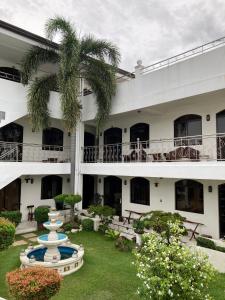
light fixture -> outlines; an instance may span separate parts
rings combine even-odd
[[[124,133],[127,133],[127,128],[124,128]]]
[[[154,183],[155,187],[158,187],[159,183],[157,182]]]
[[[99,177],[98,182],[101,183],[101,178],[100,179]]]
[[[206,121],[210,121],[210,114],[207,114],[206,117]]]
[[[31,177],[26,177],[25,180],[26,183],[29,183],[29,180],[32,185],[34,181],[35,180]]]
[[[212,190],[212,186],[210,186],[212,185],[208,186],[208,192],[210,192],[211,194]]]
[[[124,180],[124,185],[127,185],[127,180]]]
[[[67,181],[68,184],[70,182],[70,178],[68,176]]]

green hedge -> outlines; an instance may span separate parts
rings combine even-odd
[[[16,226],[21,222],[22,214],[20,211],[3,211],[1,212],[0,213],[0,217],[1,217],[5,218],[9,220],[16,225],[14,226]]]
[[[225,247],[219,246],[216,245],[215,242],[207,238],[205,238],[201,236],[199,236],[199,238],[198,236],[196,240],[197,242],[197,246],[199,246],[211,249],[222,252],[225,252]]]
[[[39,225],[40,224],[41,224],[47,221],[48,221],[48,217],[49,209],[47,206],[40,206],[35,209],[34,214],[35,219]]]
[[[14,224],[7,219],[2,217],[0,217],[0,250],[3,250],[7,248],[13,243],[15,235],[15,228]]]
[[[94,223],[92,219],[90,219],[86,218],[88,219],[84,219],[81,221],[82,229],[85,231],[93,231],[94,229]]]

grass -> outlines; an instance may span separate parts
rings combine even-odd
[[[128,299],[137,300],[140,298],[135,294],[138,284],[138,280],[135,273],[135,270],[132,264],[133,257],[131,253],[124,253],[117,250],[114,246],[113,242],[102,235],[98,233],[90,232],[80,232],[82,233],[70,234],[70,240],[75,243],[83,244],[85,248],[85,261],[84,265],[77,273],[64,277],[61,289],[59,294],[52,298],[54,300],[74,299],[79,300],[92,300],[96,299],[101,300],[124,300]],[[18,267],[19,267],[19,253],[24,246],[19,247],[12,247],[6,251],[0,252],[0,296],[9,299],[5,283],[5,273]],[[211,283],[210,289],[210,293],[213,298],[217,300],[225,300],[225,274],[218,274],[215,281]]]

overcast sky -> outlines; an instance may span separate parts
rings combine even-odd
[[[142,59],[143,65],[147,66],[161,59],[167,58],[171,56],[220,37],[225,36],[225,0],[105,0],[0,0],[0,18],[5,21],[40,35],[44,36],[44,25],[46,20],[56,15],[60,15],[65,17],[72,21],[76,27],[79,34],[84,35],[90,33],[99,38],[104,38],[112,41],[119,47],[122,57],[120,67],[133,72],[137,59]]]

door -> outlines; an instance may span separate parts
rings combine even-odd
[[[83,192],[82,205],[83,209],[87,209],[92,203],[93,205],[94,197],[94,176],[90,175],[83,175]]]
[[[225,234],[225,184],[222,184],[218,186],[218,190],[219,204],[219,222],[220,238],[224,238]]]
[[[113,176],[109,176],[104,178],[104,204],[112,207],[115,208],[116,212],[116,216],[117,215],[121,216],[122,210],[122,181],[120,178]]]
[[[104,133],[104,161],[107,162],[114,162],[121,161],[122,159],[122,129],[120,128],[113,128],[115,127],[107,129]]]
[[[222,111],[216,114],[216,121],[217,139],[217,159],[222,160],[224,160],[225,158],[225,110]]]
[[[1,211],[8,210],[6,211],[18,210],[20,209],[20,205],[21,187],[21,179],[18,178],[0,190],[0,211]]]

